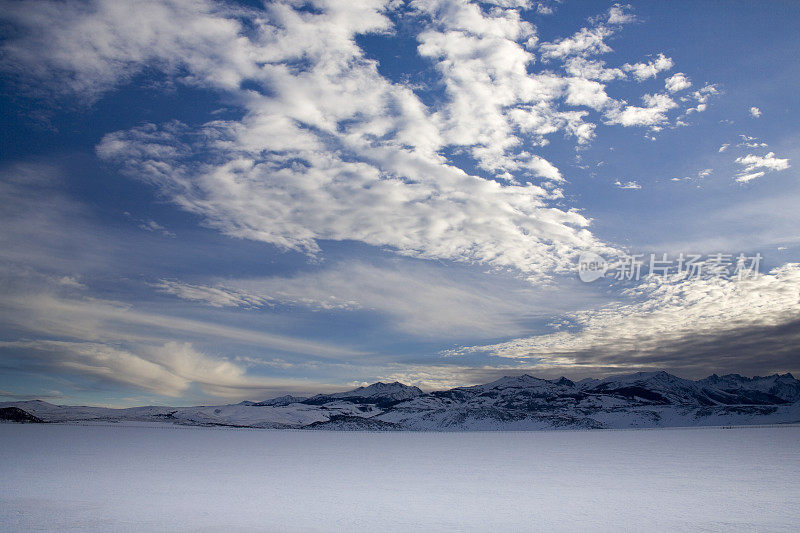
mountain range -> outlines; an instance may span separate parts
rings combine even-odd
[[[737,374],[713,375],[701,380],[683,379],[663,371],[647,372],[574,382],[566,378],[548,380],[526,375],[504,377],[487,384],[429,392],[400,383],[377,383],[351,391],[307,397],[285,396],[258,402],[246,401],[237,404],[178,408],[174,407],[152,406],[121,409],[55,405],[39,400],[0,403],[0,420],[23,422],[91,423],[154,422],[187,425],[324,430],[533,430],[556,429],[610,429],[800,423],[800,381],[788,374],[748,378]]]

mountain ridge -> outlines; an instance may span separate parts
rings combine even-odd
[[[7,420],[35,422],[152,422],[191,425],[292,429],[370,430],[526,430],[549,429],[599,429],[787,423],[800,423],[800,382],[789,373],[747,378],[738,374],[712,375],[699,380],[681,378],[663,371],[625,374],[575,382],[566,378],[544,379],[525,374],[504,377],[485,384],[428,392],[396,381],[392,383],[378,382],[348,391],[307,397],[287,395],[258,402],[247,401],[227,405],[184,407],[148,406],[119,409],[83,406],[59,406],[39,400],[0,403],[0,414],[8,412]]]

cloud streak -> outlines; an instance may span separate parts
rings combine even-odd
[[[797,349],[800,332],[796,325],[800,322],[800,264],[786,264],[758,277],[741,279],[709,278],[689,279],[654,277],[629,290],[627,295],[639,301],[632,303],[616,303],[595,311],[582,312],[569,316],[572,329],[485,346],[475,346],[453,351],[454,355],[485,351],[496,357],[533,362],[544,367],[577,368],[584,366],[627,368],[665,368],[689,370],[692,374],[719,370],[742,371],[757,367],[774,369],[797,368]]]
[[[245,367],[222,357],[215,357],[199,352],[189,343],[168,342],[162,345],[140,347],[137,352],[102,343],[37,340],[32,341],[0,342],[0,350],[24,350],[29,357],[25,364],[36,363],[104,382],[131,387],[156,394],[174,398],[182,396],[193,386],[199,387],[202,392],[211,396],[233,400],[269,395],[276,390],[297,389],[307,391],[315,385],[297,380],[276,379],[247,376]]]
[[[557,289],[545,287],[534,290],[527,284],[513,278],[487,280],[483,276],[455,266],[445,269],[420,262],[400,261],[377,265],[356,261],[347,261],[319,271],[295,276],[226,280],[224,286],[205,287],[177,282],[170,282],[171,293],[188,300],[202,300],[210,305],[233,304],[248,306],[252,300],[265,301],[278,305],[306,308],[319,312],[371,311],[386,319],[388,327],[419,338],[494,338],[524,332],[526,321],[549,316],[558,309],[576,309],[592,296],[575,288],[572,297],[562,295],[555,304]]]
[[[218,338],[266,349],[313,356],[321,358],[342,358],[363,355],[361,352],[323,343],[264,332],[229,326],[212,322],[135,310],[128,304],[103,299],[62,296],[41,292],[29,293],[7,294],[0,309],[4,322],[31,333],[52,338],[56,337],[103,342],[151,342],[172,338],[178,332],[198,338]]]
[[[269,304],[269,299],[222,286],[213,287],[202,285],[183,283],[173,280],[161,280],[153,286],[159,291],[174,295],[185,300],[203,302],[214,307],[231,307],[258,308]]]

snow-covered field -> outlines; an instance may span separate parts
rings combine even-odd
[[[4,531],[52,530],[145,531],[405,531],[424,528],[431,531],[576,531],[580,530],[683,531],[796,531],[800,522],[800,427],[610,431],[416,433],[325,432],[116,425],[0,424],[0,528]]]

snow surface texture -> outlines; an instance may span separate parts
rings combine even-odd
[[[54,405],[40,401],[0,403],[0,419],[58,422],[167,422],[175,424],[270,428],[330,430],[433,430],[437,431],[490,430],[607,429],[775,424],[780,423],[800,423],[800,381],[789,374],[747,378],[734,374],[695,381],[680,378],[662,371],[633,374],[575,383],[567,379],[545,380],[526,375],[502,378],[487,384],[426,393],[418,388],[396,383],[378,383],[347,392],[317,395],[310,398],[286,396],[256,403],[247,402],[231,405],[188,407],[142,407],[122,409]]]
[[[532,531],[795,531],[800,517],[800,427],[615,431],[394,433],[281,431],[141,425],[0,424],[0,528],[4,531],[54,530],[119,531]]]

